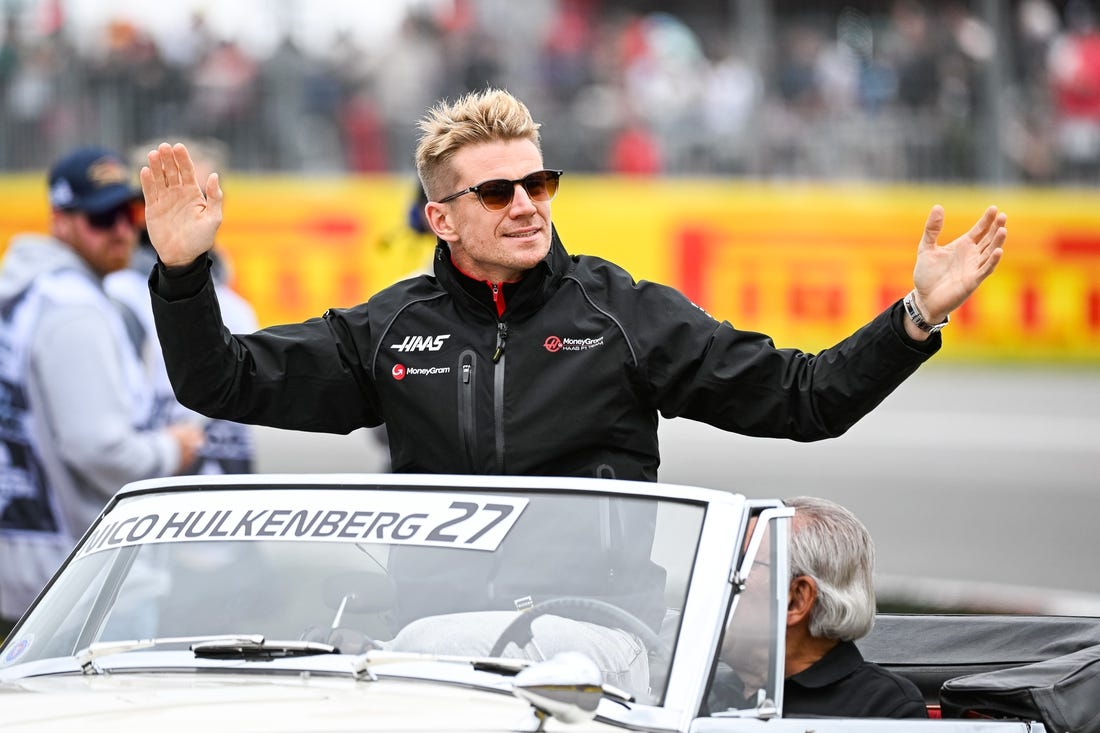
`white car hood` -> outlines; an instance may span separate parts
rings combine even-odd
[[[229,675],[217,673],[126,673],[122,674],[43,676],[0,684],[0,725],[5,733],[72,730],[90,733],[141,730],[159,733],[225,731],[267,733],[314,731],[534,731],[539,724],[530,705],[510,695],[427,681],[392,679],[361,681],[314,675]],[[574,731],[604,731],[616,729],[596,722],[571,727],[548,719],[547,730]]]

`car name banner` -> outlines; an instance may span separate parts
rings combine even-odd
[[[94,526],[79,548],[78,557],[104,550],[134,545],[200,541],[313,541],[421,545],[489,551],[495,550],[527,506],[527,498],[450,492],[388,491],[340,491],[324,490],[264,492],[227,490],[175,495],[137,497],[119,505]]]

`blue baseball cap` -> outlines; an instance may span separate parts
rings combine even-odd
[[[134,186],[132,172],[122,156],[114,151],[104,147],[90,146],[76,149],[55,162],[48,174],[49,198],[50,206],[56,209],[94,213],[104,212],[123,204],[140,199],[143,193]]]

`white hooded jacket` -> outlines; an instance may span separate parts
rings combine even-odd
[[[69,246],[40,234],[15,237],[0,266],[0,449],[0,614],[0,618],[19,618],[112,495],[126,482],[173,473],[180,461],[179,445],[165,432],[148,430],[153,403],[151,390],[121,314],[104,291],[100,279]]]

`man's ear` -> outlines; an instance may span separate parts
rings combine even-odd
[[[60,241],[67,242],[73,240],[73,230],[75,225],[73,221],[73,214],[55,209],[51,211],[49,224],[50,234]]]
[[[453,224],[453,212],[447,205],[434,202],[428,202],[425,207],[425,218],[429,226],[436,236],[444,241],[451,243],[459,238]]]
[[[790,583],[788,597],[787,626],[790,627],[809,623],[810,614],[816,601],[818,588],[815,581],[811,576],[799,575],[792,579]]]

